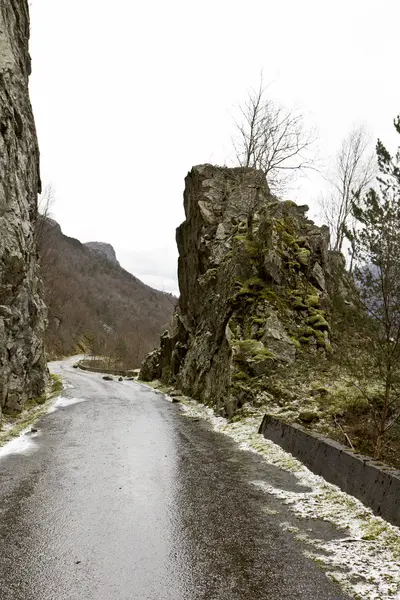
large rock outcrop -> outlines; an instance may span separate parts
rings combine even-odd
[[[111,262],[119,266],[120,264],[116,257],[116,253],[112,245],[107,243],[101,242],[88,242],[84,245],[92,250],[99,253],[107,258]]]
[[[6,411],[15,412],[21,411],[27,399],[40,396],[44,390],[47,370],[43,350],[43,339],[45,327],[45,308],[40,296],[40,283],[37,270],[34,231],[37,209],[37,195],[40,190],[39,155],[35,127],[28,91],[28,79],[30,72],[30,58],[28,50],[29,30],[28,2],[24,0],[2,0],[0,7],[0,408]]]
[[[330,286],[332,282],[332,267],[336,259],[328,253],[329,233],[326,227],[319,228],[306,218],[307,207],[288,201],[279,201],[270,194],[264,174],[249,168],[231,169],[202,165],[193,168],[187,177],[184,198],[186,221],[177,229],[177,242],[179,253],[178,273],[181,296],[170,327],[161,337],[161,347],[150,355],[142,365],[141,378],[147,380],[159,378],[178,387],[186,394],[218,408],[221,413],[231,415],[246,402],[256,402],[265,389],[265,381],[279,369],[283,372],[305,353],[321,361],[330,351],[329,327]]]

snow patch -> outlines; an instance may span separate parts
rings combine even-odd
[[[49,408],[47,412],[52,413],[61,408],[65,408],[78,403],[84,402],[86,400],[83,398],[68,398],[61,396],[59,396],[52,404]]]
[[[0,447],[0,459],[11,454],[22,453],[26,453],[34,449],[34,441],[38,436],[37,432],[31,434],[32,425],[30,424],[18,434],[18,436],[5,443],[4,445]],[[83,398],[67,398],[59,395],[51,404],[46,411],[48,413],[52,413],[61,408],[65,408],[72,405],[85,401]],[[15,424],[10,423],[5,426],[2,432],[12,431]]]
[[[21,434],[17,437],[4,444],[4,446],[0,447],[0,459],[11,454],[25,453],[33,449],[34,444],[33,440],[35,436],[28,435],[31,429],[31,425],[19,433]]]
[[[296,517],[307,519],[321,519],[331,523],[344,534],[341,538],[328,541],[313,538],[304,530],[300,530],[282,521],[281,527],[288,531],[292,531],[296,538],[308,544],[312,548],[305,554],[324,567],[330,579],[339,583],[350,596],[358,600],[379,600],[400,599],[400,529],[377,517],[357,499],[341,491],[338,487],[328,483],[321,477],[314,474],[299,461],[276,444],[257,433],[263,415],[255,412],[237,422],[229,422],[224,418],[216,416],[214,410],[189,399],[179,406],[187,417],[203,418],[211,424],[215,431],[225,434],[234,439],[242,450],[257,452],[266,462],[289,472],[296,477],[301,490],[296,492],[281,489],[263,481],[250,482],[266,493],[279,499],[290,508]]]

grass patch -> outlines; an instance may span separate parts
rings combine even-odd
[[[157,391],[159,391],[164,394],[168,394],[173,388],[163,383],[159,380],[147,381],[138,380],[138,383],[140,383]]]

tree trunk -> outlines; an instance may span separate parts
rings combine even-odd
[[[387,425],[390,398],[392,370],[390,362],[387,367],[385,387],[384,402],[380,416],[380,419],[378,431],[376,439],[375,446],[374,458],[379,459],[381,458],[382,453],[384,446],[387,429],[386,425]]]
[[[250,240],[254,239],[253,238],[253,226],[254,216],[252,213],[247,215],[247,235]]]

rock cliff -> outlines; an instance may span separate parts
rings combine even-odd
[[[39,155],[35,127],[28,91],[28,79],[30,72],[30,58],[28,50],[29,30],[28,2],[24,0],[2,0],[0,7],[0,408],[9,412],[19,412],[29,398],[40,396],[44,390],[46,375],[46,366],[42,343],[45,327],[45,308],[40,296],[40,283],[37,270],[34,231],[37,209],[37,195],[40,190]]]
[[[100,253],[104,256],[111,262],[119,266],[119,262],[117,259],[115,251],[112,245],[107,243],[99,242],[88,242],[84,245],[92,250]]]
[[[307,208],[288,201],[280,201],[271,195],[263,173],[250,169],[231,169],[202,165],[193,168],[186,178],[184,201],[186,220],[177,230],[177,242],[179,253],[178,271],[181,296],[171,324],[161,339],[161,347],[150,354],[142,365],[141,376],[143,380],[161,379],[181,389],[184,393],[219,409],[220,413],[230,416],[245,403],[261,403],[268,387],[268,380],[279,370],[283,375],[298,358],[306,354],[322,360],[331,352],[329,314],[333,267],[341,258],[328,252],[329,235],[328,228],[315,226],[306,216]]]

